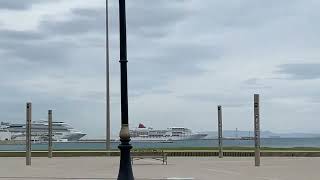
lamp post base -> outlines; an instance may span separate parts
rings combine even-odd
[[[121,153],[120,160],[120,167],[118,176],[118,180],[134,180],[132,169],[131,159],[130,152],[130,151],[132,148],[131,144],[129,143],[130,141],[130,139],[127,140],[121,139],[121,144],[117,147],[119,148]]]

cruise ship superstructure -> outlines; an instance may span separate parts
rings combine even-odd
[[[134,129],[130,130],[130,136],[131,140],[136,141],[164,141],[185,140],[189,140],[202,139],[207,136],[207,134],[201,133],[193,133],[190,129],[182,127],[171,127],[164,130],[158,130],[148,127],[150,128],[145,127],[144,125],[140,123],[138,127]]]
[[[53,137],[52,137],[54,141],[76,141],[85,136],[86,134],[76,130],[73,128],[68,124],[64,122],[59,122],[56,121],[52,122],[53,133]],[[34,141],[47,141],[48,139],[48,121],[33,121],[32,124],[31,132],[32,138],[30,138]],[[11,133],[11,140],[25,140],[26,124],[13,124],[5,122],[1,122],[1,129]]]

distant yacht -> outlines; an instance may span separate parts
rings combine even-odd
[[[73,128],[68,124],[64,122],[52,122],[53,134],[53,140],[56,141],[77,141],[81,138],[85,136],[86,134],[76,130]],[[33,141],[47,141],[48,139],[48,121],[33,121],[32,124],[31,132]],[[5,122],[1,122],[1,127],[0,127],[3,131],[5,130],[11,133],[11,140],[25,140],[26,124],[13,124]]]
[[[148,127],[150,128],[145,127],[144,125],[140,123],[139,126],[132,130],[130,130],[130,137],[132,141],[163,141],[184,140],[191,140],[202,139],[207,136],[207,134],[201,133],[193,133],[190,129],[182,127],[172,127],[168,128],[165,130],[158,130]]]

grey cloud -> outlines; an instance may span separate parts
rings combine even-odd
[[[67,56],[69,48],[71,45],[65,42],[49,42],[43,41],[45,42],[19,42],[21,43],[13,42],[5,42],[7,43],[1,42],[0,44],[0,48],[5,51],[5,55],[9,58],[11,57],[18,58],[26,60],[30,62],[35,62],[48,65],[49,64],[55,64],[59,62],[63,62]]]
[[[17,58],[26,60],[30,62],[48,62],[48,60],[53,60],[57,62],[63,58],[66,54],[69,46],[70,48],[70,43],[62,42],[53,42],[48,39],[49,35],[43,33],[39,31],[33,31],[25,30],[27,31],[16,30],[2,29],[0,32],[0,37],[2,37],[0,40],[0,48],[3,52],[4,56],[6,56],[6,60],[9,60],[13,58]]]
[[[184,34],[184,30],[179,25],[187,20],[190,16],[192,12],[187,7],[189,1],[180,1],[164,0],[160,1],[139,0],[135,1],[128,1],[127,7],[128,49],[129,62],[128,66],[129,76],[129,86],[134,92],[134,94],[140,94],[147,93],[164,85],[173,77],[188,75],[192,75],[204,72],[200,64],[207,61],[213,61],[217,60],[222,56],[223,50],[212,44],[202,43],[193,40],[187,41],[190,37],[188,34]],[[118,28],[115,21],[118,11],[117,7],[112,5],[110,21],[114,21],[110,24],[114,30]],[[182,39],[172,40],[169,36],[171,32],[175,34],[176,30],[181,30],[180,36],[186,36]],[[96,13],[85,11],[77,11],[85,15],[91,15]]]
[[[255,78],[250,78],[244,81],[243,82],[244,86],[248,88],[257,89],[269,89],[273,87],[263,84],[263,79]]]
[[[214,47],[198,45],[176,44],[178,45],[170,45],[171,48],[166,48],[159,51],[157,55],[146,57],[141,56],[132,58],[133,63],[136,63],[137,67],[133,67],[135,73],[142,72],[146,72],[146,75],[158,74],[164,77],[169,77],[173,75],[182,74],[187,74],[191,75],[191,74],[203,72],[202,68],[196,66],[205,61],[215,60],[219,59],[220,55],[221,55]],[[142,64],[145,68],[142,69],[141,66]]]
[[[217,49],[208,45],[201,45],[181,43],[177,43],[175,44],[170,44],[167,48],[161,49],[156,54],[149,56],[135,56],[129,59],[128,67],[129,75],[129,86],[137,91],[148,91],[148,90],[160,87],[166,84],[171,78],[185,75],[190,76],[201,73],[206,71],[201,67],[197,65],[207,61],[216,61],[222,56],[221,52]]]
[[[41,40],[47,37],[47,35],[41,33],[36,31],[30,31],[12,30],[6,30],[2,29],[4,30],[0,30],[0,33],[1,41],[5,40],[16,41],[22,41],[37,40]]]
[[[243,96],[235,97],[232,95],[228,96],[224,94],[215,94],[217,93],[209,94],[205,94],[201,93],[203,94],[188,94],[180,96],[178,96],[178,97],[187,101],[204,102],[217,104],[215,105],[221,105],[225,107],[230,107],[234,108],[246,106],[251,102]]]
[[[76,8],[72,10],[71,15],[67,19],[57,21],[57,20],[50,18],[43,19],[40,23],[39,28],[41,31],[52,34],[62,36],[69,35],[73,36],[88,33],[96,33],[104,35],[106,31],[106,8],[90,9],[80,8]],[[116,19],[117,13],[117,9],[113,8],[109,8],[109,27],[110,25],[109,33],[115,33],[117,28],[117,23],[118,19]]]
[[[74,18],[62,21],[58,21],[44,20],[40,23],[40,29],[43,31],[56,35],[74,35],[83,33],[94,32],[105,32],[105,17],[101,16],[94,16],[90,17],[86,16],[84,17],[80,17],[76,16]]]
[[[210,31],[222,30],[226,31],[226,27],[229,31],[239,28],[251,28],[266,24],[270,22],[274,21],[274,18],[281,18],[295,15],[297,11],[293,8],[300,2],[295,0],[289,3],[286,1],[278,1],[274,0],[266,1],[260,1],[244,0],[240,2],[232,0],[228,3],[222,3],[219,1],[207,1],[201,4],[193,1],[198,8],[196,13],[201,14],[202,21],[194,21],[200,23],[205,22],[202,26],[210,28]],[[290,7],[284,10],[282,6]],[[199,16],[195,16],[195,18],[199,19]],[[213,12],[212,9],[216,9]]]
[[[175,28],[177,24],[182,22],[189,17],[190,11],[186,7],[187,4],[186,1],[180,1],[164,0],[155,2],[148,0],[140,0],[136,1],[129,1],[127,15],[128,13],[128,31],[142,35],[157,36],[163,36],[169,32],[170,30]]]
[[[21,0],[0,0],[0,9],[18,10],[25,10],[31,8],[33,4],[42,3],[46,3],[51,1],[52,2],[53,0]]]
[[[160,88],[162,89],[153,88],[155,87],[149,88],[138,88],[136,87],[129,90],[129,96],[134,98],[139,97],[140,97],[146,94],[161,95],[167,95],[172,93],[172,91],[166,89]],[[120,99],[120,96],[119,97]]]
[[[102,8],[98,9],[73,9],[72,11],[73,15],[77,16],[78,17],[84,17],[91,18],[96,17],[105,16],[106,10]]]
[[[316,79],[320,78],[320,64],[316,63],[312,63],[308,64],[307,63],[303,64],[302,63],[300,64],[283,64],[278,66],[279,70],[275,72],[277,72],[279,74],[287,75],[289,79],[297,80],[301,80]]]
[[[184,1],[174,1],[164,0],[155,2],[155,1],[137,0],[133,2],[128,1],[127,6],[127,21],[128,33],[131,35],[154,37],[161,37],[167,34],[169,30],[175,28],[175,25],[188,17],[189,12],[185,7]],[[72,9],[72,16],[63,21],[55,21],[51,19],[43,20],[40,24],[40,29],[52,33],[66,35],[70,35],[82,33],[96,32],[101,33],[105,33],[106,11],[104,7],[99,9]],[[110,3],[109,12],[109,19],[110,33],[117,33],[118,29],[118,8],[114,3]]]
[[[249,78],[251,79],[246,79],[248,80],[244,81],[244,84],[251,85],[257,85],[259,80],[256,78]]]
[[[88,91],[80,96],[80,99],[90,101],[96,102],[100,102],[104,103],[106,99],[106,94],[105,92],[101,90],[102,91],[96,91],[88,90]],[[115,98],[119,98],[115,96],[112,94],[111,95],[114,102]]]
[[[315,94],[313,95],[305,96],[308,100],[309,102],[317,104],[320,104],[320,95],[319,94]]]
[[[6,0],[1,0],[0,3],[0,9],[5,9],[22,10],[27,9],[31,7],[32,3],[32,2],[36,2],[40,0],[27,1],[23,0],[24,1],[8,0],[10,1]]]
[[[67,55],[69,50],[76,45],[74,42],[65,40],[66,39],[60,40],[56,40],[54,41],[50,40],[50,34],[42,32],[43,31],[27,30],[23,31],[19,30],[6,29],[2,29],[0,32],[0,37],[2,37],[0,40],[0,48],[3,52],[4,56],[6,57],[5,60],[9,61],[10,59],[17,58],[25,60],[31,62],[41,62],[42,64],[47,63],[52,64],[63,61]],[[54,63],[49,63],[52,62],[53,60]]]

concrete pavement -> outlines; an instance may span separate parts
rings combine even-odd
[[[254,157],[237,158],[237,157],[219,159],[216,157],[168,157],[168,165],[162,165],[161,162],[149,159],[135,161],[133,166],[135,178],[143,180],[151,179],[155,180],[159,179],[175,179],[224,180],[314,180],[320,180],[320,172],[318,168],[320,164],[320,158],[274,158],[266,157],[261,159],[261,167],[254,167]],[[119,161],[119,157],[74,157],[70,158],[62,157],[55,157],[51,159],[45,158],[32,158],[32,165],[28,167],[25,164],[25,158],[2,158],[0,160],[0,179],[11,180],[49,180],[51,179],[56,180],[60,179],[69,180],[85,180],[116,179],[118,173]]]

